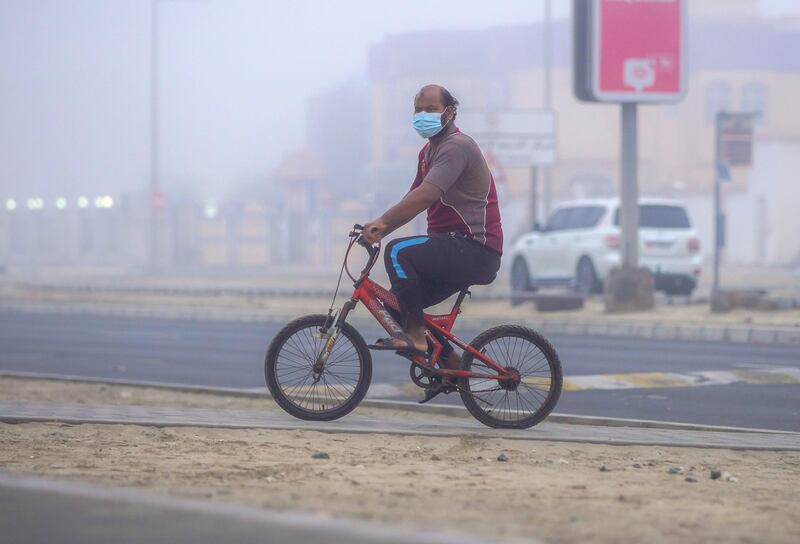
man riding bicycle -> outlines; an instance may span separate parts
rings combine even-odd
[[[447,89],[438,85],[427,85],[415,96],[413,126],[420,136],[429,140],[419,153],[417,175],[409,191],[402,200],[379,217],[364,226],[363,235],[368,242],[376,243],[417,216],[422,210],[427,210],[427,235],[393,239],[384,249],[384,258],[393,293],[398,299],[401,311],[397,318],[403,329],[403,334],[379,340],[369,348],[399,351],[408,355],[424,355],[428,348],[423,317],[423,308],[439,303],[469,285],[492,283],[499,268],[502,254],[503,236],[495,184],[485,160],[477,144],[455,126],[458,102]],[[460,368],[461,359],[449,343],[445,342],[442,355],[443,367],[454,369]]]

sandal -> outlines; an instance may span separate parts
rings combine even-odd
[[[414,356],[419,355],[426,356],[428,351],[416,348],[411,340],[406,335],[397,337],[383,338],[378,339],[375,343],[367,346],[370,350],[388,350],[397,352],[402,354]],[[398,340],[404,343],[404,345],[398,345],[393,341]]]

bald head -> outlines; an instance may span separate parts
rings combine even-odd
[[[435,112],[442,113],[442,124],[444,125],[456,118],[456,110],[459,103],[457,99],[443,86],[434,84],[430,84],[422,87],[415,97],[414,102],[415,113],[424,112]]]

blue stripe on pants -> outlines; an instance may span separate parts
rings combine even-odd
[[[398,252],[403,248],[422,244],[428,241],[429,237],[419,237],[405,240],[394,245],[393,246],[390,255],[391,261],[399,279],[407,279],[407,276],[397,259]]]

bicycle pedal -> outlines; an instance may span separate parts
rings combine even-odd
[[[428,402],[434,398],[438,395],[443,392],[441,388],[435,389],[426,389],[424,394],[424,398],[417,403],[423,404]]]
[[[458,391],[458,387],[455,385],[441,385],[438,387],[429,389],[425,389],[425,397],[421,400],[417,402],[420,404],[424,404],[431,400],[441,393],[448,394]]]

